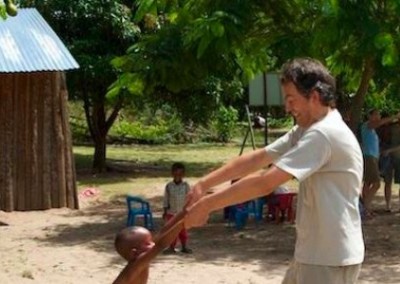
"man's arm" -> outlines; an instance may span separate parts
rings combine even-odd
[[[400,113],[393,116],[384,118],[383,118],[377,121],[368,122],[367,124],[368,128],[373,129],[379,128],[381,126],[388,123],[394,122],[399,119],[400,119]]]
[[[384,156],[387,155],[393,152],[399,151],[400,149],[400,145],[393,147],[383,151],[380,153]]]
[[[188,195],[187,199],[190,205],[198,200],[208,189],[227,181],[241,178],[262,168],[271,164],[274,159],[268,154],[264,148],[262,148],[235,158],[233,159],[223,166],[201,178],[192,188]]]
[[[223,190],[217,192],[206,196],[201,199],[190,208],[185,219],[185,227],[188,228],[204,225],[208,218],[209,213],[233,204],[241,203],[249,200],[268,195],[270,193],[278,186],[292,179],[292,175],[274,166],[267,170],[263,174],[258,176],[252,175],[244,178]]]

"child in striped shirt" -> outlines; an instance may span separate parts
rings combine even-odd
[[[182,210],[185,204],[186,196],[190,189],[189,184],[183,180],[185,173],[185,166],[181,163],[174,163],[171,169],[171,173],[173,180],[166,185],[164,195],[164,214],[163,216],[166,221],[170,220],[173,216]],[[188,237],[188,232],[184,229],[179,233],[178,239],[179,238],[182,247],[181,250],[182,253],[192,253],[191,249],[187,247]],[[177,243],[177,238],[164,253],[176,253],[175,247]]]

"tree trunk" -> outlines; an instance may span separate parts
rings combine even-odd
[[[95,138],[95,148],[93,162],[92,168],[94,173],[100,173],[106,171],[106,136],[101,135]]]
[[[86,118],[90,134],[93,140],[95,149],[92,167],[93,173],[101,173],[107,171],[106,156],[106,146],[107,135],[111,127],[115,121],[122,107],[123,103],[122,98],[119,98],[110,115],[108,118],[106,117],[105,102],[105,96],[96,97],[96,99],[91,98],[88,92],[84,91],[83,98],[84,96],[84,106]]]
[[[369,57],[364,61],[362,77],[360,84],[355,96],[352,102],[351,110],[350,123],[350,127],[355,134],[361,119],[363,105],[366,97],[370,81],[372,79],[374,71],[374,64],[373,57]]]
[[[2,154],[0,161],[0,210],[10,211],[17,210],[33,210],[65,207],[78,208],[75,171],[67,108],[67,93],[64,74],[59,72],[39,72],[35,73],[0,74],[1,83],[0,88],[0,147]]]

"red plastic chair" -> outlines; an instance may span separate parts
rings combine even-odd
[[[278,200],[278,204],[274,205],[272,209],[275,214],[275,219],[278,224],[285,215],[286,217],[288,222],[294,223],[295,219],[295,212],[293,208],[293,205],[294,197],[297,196],[297,193],[284,193],[282,194],[278,194],[274,195],[277,199]]]

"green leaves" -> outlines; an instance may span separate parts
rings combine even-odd
[[[125,73],[121,75],[120,75],[117,81],[116,81],[110,86],[108,91],[106,95],[110,100],[114,100],[125,91],[128,91],[130,95],[135,96],[141,95],[143,94],[144,86],[143,80],[140,74],[134,73]]]
[[[379,49],[383,49],[387,47],[388,46],[392,45],[394,41],[392,35],[388,33],[380,33],[375,36],[374,41],[375,46]]]
[[[375,37],[374,41],[374,45],[375,45],[377,49],[383,50],[383,54],[382,57],[381,62],[383,66],[394,66],[398,61],[398,51],[394,43],[394,39],[392,35],[389,33],[380,33]]]
[[[2,4],[0,4],[0,19],[4,19],[3,20],[7,19],[6,6]]]
[[[197,50],[196,55],[199,60],[203,56],[210,44],[213,44],[214,50],[217,45],[222,50],[227,48],[227,38],[223,38],[228,35],[226,35],[226,30],[224,25],[232,25],[231,17],[226,13],[222,11],[216,11],[210,16],[205,15],[195,20],[192,25],[190,25],[185,33],[184,38],[184,45],[190,48],[191,47],[197,46]],[[215,52],[219,52],[216,49]]]
[[[155,14],[156,16],[157,12],[157,0],[138,0],[137,3],[138,8],[135,14],[134,19],[137,22],[141,21],[147,13]]]
[[[216,22],[211,22],[210,27],[210,29],[212,33],[215,37],[222,37],[224,34],[225,30],[224,26],[220,23],[215,21]]]

